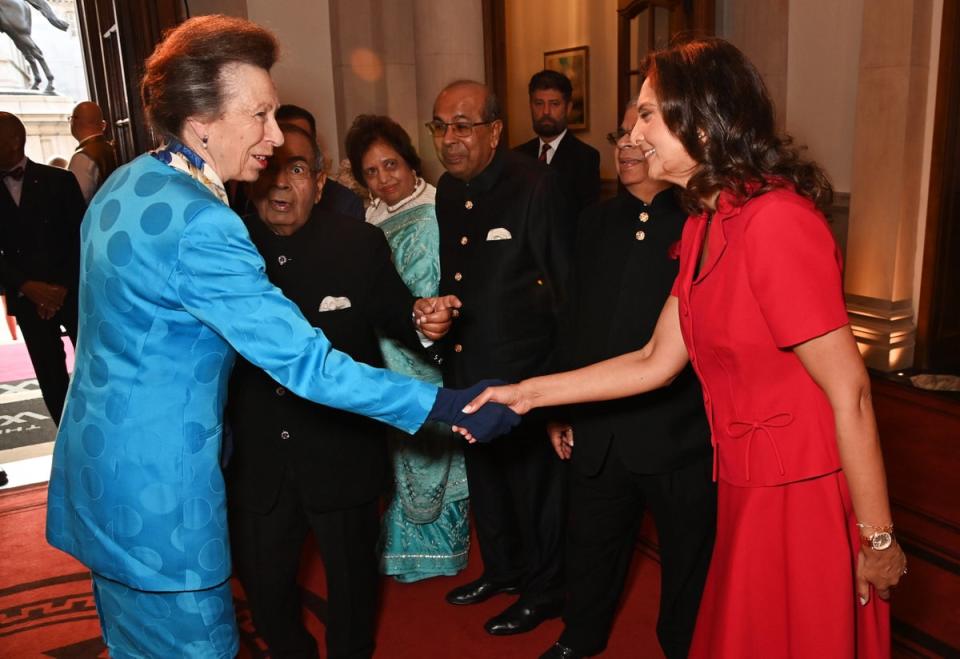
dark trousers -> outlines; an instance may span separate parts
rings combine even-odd
[[[660,644],[668,659],[687,657],[712,551],[716,521],[716,489],[711,480],[711,461],[709,457],[678,470],[661,474],[645,475],[628,472],[612,446],[601,471],[595,476],[585,476],[575,468],[570,469],[570,522],[567,533],[567,602],[564,612],[565,629],[558,642],[585,654],[594,655],[605,649],[635,550],[637,536],[645,507],[651,513],[658,533],[661,562],[661,591],[657,633]]]
[[[66,364],[66,355],[62,341],[61,325],[65,328],[72,343],[76,346],[77,328],[77,311],[76,300],[68,296],[60,310],[52,319],[44,320],[37,314],[33,304],[27,300],[20,300],[18,304],[17,322],[21,330],[42,395],[45,404],[55,425],[59,425],[69,384],[69,376]]]
[[[489,444],[474,444],[465,448],[465,460],[473,515],[486,579],[502,583],[521,583],[521,600],[532,603],[552,602],[562,598],[563,557],[563,540],[565,521],[565,466],[553,452],[542,424],[529,420],[509,434]]]
[[[328,593],[327,598],[326,635],[327,655],[330,659],[369,659],[374,650],[379,581],[377,551],[379,528],[378,504],[376,500],[353,508],[320,513],[303,500],[295,485],[285,481],[276,505],[267,515],[233,508],[229,511],[235,572],[244,587],[258,634],[267,642],[272,656],[276,658],[318,658],[316,641],[303,624],[301,593],[297,581],[302,549],[308,529],[314,533],[325,568]]]

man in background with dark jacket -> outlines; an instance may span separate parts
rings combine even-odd
[[[0,111],[0,286],[5,290],[9,314],[15,316],[23,335],[44,401],[54,423],[59,425],[69,381],[62,335],[64,328],[72,343],[76,343],[77,327],[80,245],[80,227],[86,206],[75,176],[64,170],[33,162],[25,156],[26,131],[20,120],[13,114]]]
[[[570,80],[560,72],[544,70],[537,73],[531,78],[528,87],[532,125],[537,137],[519,146],[515,150],[538,160],[557,172],[562,189],[572,207],[571,217],[575,220],[583,209],[599,200],[600,192],[599,152],[579,139],[569,131],[568,120],[572,107],[572,86]]]

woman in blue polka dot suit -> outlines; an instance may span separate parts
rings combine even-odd
[[[47,539],[90,568],[103,635],[113,657],[234,657],[239,647],[229,585],[230,567],[224,487],[219,464],[226,386],[236,351],[302,397],[374,418],[412,433],[427,419],[458,423],[465,395],[356,363],[335,349],[266,278],[262,261],[239,218],[227,207],[224,180],[254,181],[283,137],[273,117],[278,101],[269,73],[278,53],[273,35],[248,21],[217,15],[191,19],[170,33],[148,60],[141,91],[149,119],[168,142],[161,150],[140,157],[114,173],[92,201],[81,228],[80,324],[75,371],[55,448],[48,503]],[[424,332],[441,331],[451,314],[438,299],[418,302]],[[483,429],[489,437],[518,419],[503,408]],[[476,437],[476,421],[468,422]]]

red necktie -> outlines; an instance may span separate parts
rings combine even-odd
[[[548,143],[544,143],[542,146],[539,157],[539,161],[546,163],[547,161],[547,152],[551,149],[551,145]]]
[[[0,180],[8,178],[8,177],[18,181],[22,180],[24,173],[24,169],[22,166],[14,169],[3,172],[0,176]]]

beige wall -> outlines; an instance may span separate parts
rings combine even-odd
[[[617,0],[509,0],[506,4],[507,67],[508,95],[506,111],[509,145],[515,146],[534,137],[530,119],[527,86],[530,76],[543,68],[543,52],[585,45],[589,45],[589,130],[578,133],[578,137],[598,149],[601,154],[601,175],[605,178],[615,178],[612,151],[604,136],[618,125],[620,119],[617,104]]]
[[[247,0],[189,0],[189,8],[192,16],[206,15],[211,14],[222,14],[246,18],[247,16]]]
[[[789,14],[790,0],[717,0],[717,34],[735,44],[751,60],[763,77],[777,111],[777,126],[783,128],[786,114],[787,92]]]
[[[789,11],[786,86],[785,129],[798,143],[809,148],[808,154],[826,169],[837,191],[849,193],[851,184],[858,67],[860,57],[861,33],[864,0],[790,0]]]
[[[277,0],[247,0],[248,18],[266,27],[275,33],[281,44],[281,58],[272,73],[277,87],[281,103],[291,103],[302,106],[312,112],[316,119],[320,145],[324,152],[328,166],[332,163],[335,172],[341,149],[337,130],[334,76],[331,49],[330,9],[328,0],[283,0],[281,12]]]
[[[329,167],[336,171],[340,153],[337,125],[332,56],[329,0],[283,0],[282,4],[274,0],[191,0],[189,6],[192,16],[218,13],[247,18],[268,28],[276,34],[281,46],[281,58],[272,72],[281,103],[292,103],[310,110],[316,117],[320,144]]]

